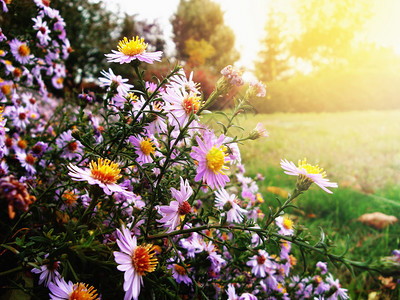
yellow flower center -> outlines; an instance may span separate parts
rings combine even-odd
[[[153,142],[148,138],[146,136],[140,143],[140,148],[143,153],[147,156],[148,156],[155,153],[155,146]]]
[[[208,168],[212,170],[215,174],[220,173],[218,172],[222,173],[221,170],[224,166],[226,153],[225,155],[224,151],[227,149],[224,147],[220,148],[216,148],[215,146],[207,153],[206,158]]]
[[[123,40],[119,41],[118,47],[118,51],[119,51],[125,55],[130,56],[132,56],[140,54],[144,52],[146,52],[145,51],[147,47],[147,43],[144,43],[144,39],[143,38],[139,39],[138,35],[135,40],[135,37],[130,40],[128,40],[125,36]]]
[[[25,44],[21,44],[18,48],[18,53],[22,56],[24,57],[29,55],[30,53],[30,48]]]
[[[132,264],[138,274],[141,276],[145,275],[145,272],[149,273],[154,271],[156,267],[157,263],[157,259],[155,256],[154,258],[155,254],[153,247],[153,245],[147,244],[148,245],[138,246],[136,247],[132,255]]]
[[[326,177],[326,171],[325,173],[322,167],[321,169],[318,165],[314,166],[311,165],[307,163],[306,159],[301,160],[303,161],[299,160],[298,165],[299,168],[301,168],[305,169],[308,174],[320,174],[323,176],[321,177]]]
[[[99,158],[97,163],[94,161],[90,162],[91,175],[93,178],[98,180],[105,184],[114,183],[120,178],[123,176],[119,175],[120,171],[121,171],[118,165],[119,164],[114,163],[107,159],[103,160],[102,158]]]
[[[182,105],[186,113],[187,114],[191,114],[193,111],[193,114],[196,114],[198,112],[200,105],[201,98],[197,96],[193,95],[188,95],[183,101]]]
[[[292,229],[293,227],[293,222],[292,220],[288,218],[284,218],[283,223],[284,228],[288,229]]]
[[[282,289],[282,293],[286,293],[287,291],[285,287],[280,283],[279,282],[277,288],[278,290]]]
[[[81,283],[77,283],[75,284],[74,284],[72,293],[70,294],[68,299],[71,300],[94,300],[99,299],[97,294],[97,290],[93,287],[86,284]]]
[[[174,267],[175,267],[175,271],[180,275],[185,275],[187,274],[185,268],[177,264],[175,264]]]
[[[56,81],[58,84],[62,84],[64,80],[64,78],[63,77],[59,77]]]

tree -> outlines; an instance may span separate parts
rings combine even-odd
[[[268,19],[265,26],[266,37],[261,42],[262,49],[258,54],[258,59],[255,63],[255,74],[258,79],[264,82],[268,82],[276,80],[277,78],[282,79],[289,67],[288,64],[289,55],[288,46],[288,37],[284,30],[286,22],[286,18],[284,14],[278,13],[273,9],[271,9],[268,15]]]
[[[352,50],[352,44],[357,33],[361,31],[367,20],[372,16],[371,11],[371,1],[345,0],[340,1],[328,0],[312,0],[308,1],[299,1],[298,12],[300,23],[301,32],[293,42],[291,48],[291,53],[295,56],[314,63],[328,63],[346,61],[346,58]]]
[[[204,61],[207,66],[215,73],[219,72],[224,66],[234,63],[239,57],[238,52],[234,49],[235,37],[232,29],[224,24],[223,15],[220,5],[215,3],[210,0],[181,0],[178,7],[177,11],[171,20],[174,35],[173,39],[175,43],[177,52],[177,58],[184,61],[188,61],[193,63],[193,57],[195,57],[195,62],[198,63]],[[195,40],[199,45],[201,50],[205,49],[207,56],[194,50]],[[213,47],[214,53],[210,54],[212,51]]]

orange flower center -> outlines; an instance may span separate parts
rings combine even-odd
[[[13,140],[11,138],[7,137],[5,140],[5,145],[8,147],[6,148],[11,148],[13,144]]]
[[[132,257],[132,262],[133,266],[138,274],[141,276],[145,275],[145,272],[149,273],[154,271],[156,267],[157,263],[157,259],[158,258],[154,257],[155,253],[152,245],[149,244],[141,246],[137,246],[134,250]]]
[[[119,164],[114,163],[107,159],[103,160],[102,158],[98,158],[97,164],[95,161],[91,161],[90,164],[91,175],[93,178],[98,180],[105,184],[116,183],[117,180],[123,176],[119,175],[120,171],[121,171],[118,165]]]
[[[36,159],[35,157],[34,157],[30,154],[28,154],[25,159],[25,160],[28,164],[33,165],[35,163]]]
[[[13,72],[14,77],[20,77],[22,75],[22,71],[21,69],[17,67],[17,68],[14,69]]]
[[[67,205],[71,206],[76,202],[78,197],[72,192],[70,191],[66,191],[62,196],[63,199],[64,197],[64,201]]]
[[[187,274],[185,268],[177,264],[175,264],[174,267],[175,267],[175,271],[180,275],[185,275]]]
[[[29,55],[30,53],[30,48],[25,44],[21,44],[18,48],[18,52],[21,56],[25,57]]]
[[[154,154],[155,152],[155,146],[153,142],[148,138],[146,136],[140,143],[140,148],[144,155],[148,156],[151,154],[149,153]]]
[[[193,95],[188,95],[183,101],[182,105],[187,115],[192,113],[195,114],[198,112],[200,105],[201,98],[197,96]]]
[[[10,94],[11,90],[11,86],[6,84],[2,86],[1,85],[1,90],[4,95],[6,95]]]
[[[22,149],[26,149],[27,147],[27,141],[25,140],[18,140],[17,145],[18,147]]]
[[[184,201],[183,203],[179,205],[178,212],[180,215],[184,215],[188,214],[191,210],[191,207],[189,203],[187,202],[189,201]]]
[[[264,262],[266,261],[266,259],[263,255],[259,255],[257,258],[257,263],[261,265],[265,263]]]
[[[42,151],[43,149],[41,145],[39,144],[32,147],[32,149],[33,153],[37,155],[39,155]]]
[[[77,142],[75,141],[73,142],[72,142],[67,145],[67,149],[71,152],[73,152],[77,150],[78,146]]]
[[[21,113],[20,112],[18,116],[20,120],[25,120],[26,118],[26,113],[22,112]]]
[[[95,300],[99,299],[97,292],[97,290],[93,287],[86,284],[81,283],[78,283],[74,284],[72,293],[69,296],[68,300]]]

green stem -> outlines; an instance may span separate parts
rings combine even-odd
[[[16,267],[12,269],[6,271],[0,272],[0,277],[3,276],[16,272],[24,270],[23,269],[23,267],[21,266],[17,266],[19,267]]]

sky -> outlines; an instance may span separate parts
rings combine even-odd
[[[235,65],[239,67],[243,67],[250,71],[253,67],[253,62],[257,57],[258,52],[260,49],[260,41],[264,35],[264,28],[268,11],[272,4],[276,9],[287,13],[294,16],[294,0],[213,0],[221,5],[221,9],[225,12],[224,16],[225,24],[232,28],[236,36],[236,49],[241,53],[241,58]],[[170,18],[175,12],[180,0],[103,0],[108,8],[116,12],[125,12],[129,14],[137,14],[138,19],[143,20],[152,21],[156,20],[161,26],[167,39],[167,50],[172,51],[174,46],[172,39],[172,27],[170,23]],[[368,40],[374,41],[383,46],[393,46],[396,52],[400,54],[400,0],[374,0],[374,6],[373,10],[375,15],[371,20],[365,35]]]

